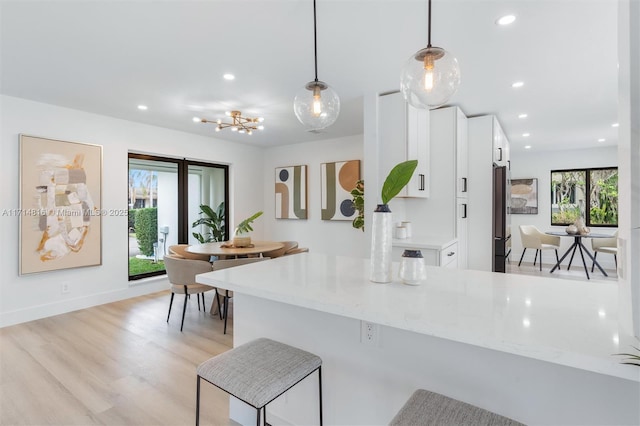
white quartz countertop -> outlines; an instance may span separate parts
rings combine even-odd
[[[632,351],[631,345],[638,347],[638,340],[619,329],[617,315],[618,290],[616,283],[597,283],[434,267],[427,267],[427,280],[420,286],[403,285],[397,277],[398,264],[394,264],[394,282],[386,284],[369,282],[369,260],[312,253],[303,253],[198,275],[197,282],[279,302],[352,318],[531,358],[640,382],[640,367],[619,364],[621,358],[612,354]]]
[[[392,239],[392,246],[396,247],[409,248],[424,249],[441,250],[457,242],[457,239],[448,237],[432,236],[414,236],[410,238],[400,239]]]

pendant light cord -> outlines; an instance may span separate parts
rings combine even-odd
[[[428,0],[428,43],[427,47],[429,48],[432,47],[431,42],[431,0]]]
[[[315,82],[319,81],[318,80],[318,76],[317,55],[317,34],[316,13],[316,0],[313,0],[314,23],[314,52],[315,74]]]

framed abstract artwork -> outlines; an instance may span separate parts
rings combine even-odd
[[[275,169],[275,219],[307,219],[307,165],[297,165],[299,166],[281,167]]]
[[[511,189],[510,212],[512,214],[538,214],[538,201],[537,178],[531,178],[527,179],[511,179]]]
[[[20,258],[19,273],[24,274],[98,265],[102,264],[101,249],[101,219],[104,212],[101,208],[102,146],[56,140],[25,135],[20,135]]]
[[[325,163],[321,164],[321,220],[347,220],[351,221],[357,214],[352,201],[351,190],[355,188],[357,182],[360,178],[360,160],[352,160],[348,161]]]

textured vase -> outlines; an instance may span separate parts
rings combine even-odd
[[[372,225],[370,281],[380,283],[392,282],[392,237],[393,225],[391,209],[385,204],[379,204],[373,214]]]

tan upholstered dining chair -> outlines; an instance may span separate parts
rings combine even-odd
[[[527,248],[535,249],[536,251],[534,262],[534,267],[538,257],[538,253],[540,253],[540,257],[539,261],[540,265],[540,271],[542,271],[542,250],[555,250],[556,258],[556,263],[560,270],[558,253],[557,251],[560,247],[560,237],[546,234],[541,232],[533,225],[521,225],[519,227],[523,249],[522,255],[518,264],[520,266]]]
[[[164,261],[165,267],[169,281],[171,285],[171,296],[169,309],[167,317],[167,322],[169,321],[173,300],[176,293],[185,295],[180,331],[183,330],[184,321],[188,297],[192,294],[196,294],[198,301],[198,308],[200,311],[200,295],[202,299],[203,308],[206,312],[204,293],[216,289],[213,287],[197,283],[194,277],[198,274],[212,271],[212,266],[208,261],[180,258],[174,255],[164,255]],[[218,308],[220,308],[219,301]]]
[[[594,251],[592,267],[591,273],[594,271],[595,261],[596,257],[599,252],[602,253],[613,254],[617,270],[617,242],[618,232],[617,229],[611,238],[591,238],[592,251]]]

